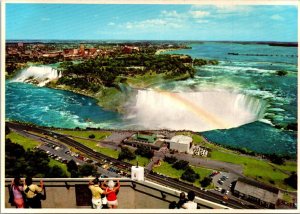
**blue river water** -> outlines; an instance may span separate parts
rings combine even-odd
[[[214,130],[201,133],[209,140],[221,144],[247,149],[263,153],[272,153],[296,156],[297,136],[296,131],[287,131],[275,128],[275,125],[285,125],[297,122],[297,47],[285,47],[251,44],[245,44],[210,42],[196,44],[191,44],[191,49],[176,50],[167,53],[187,54],[195,58],[219,59],[220,63],[215,66],[205,66],[197,68],[195,78],[182,81],[159,83],[153,86],[164,90],[180,92],[190,90],[215,89],[224,89],[238,91],[243,94],[256,97],[267,102],[267,107],[261,120],[240,126],[240,127],[223,130]],[[70,92],[35,86],[31,84],[12,82],[6,80],[6,120],[15,120],[34,123],[38,125],[69,128],[82,127],[95,127],[121,129],[136,128],[144,128],[137,125],[133,121],[118,113],[106,110],[98,106],[96,100]],[[275,74],[280,69],[288,72],[287,76],[279,76]],[[231,55],[227,53],[238,53],[238,55]]]

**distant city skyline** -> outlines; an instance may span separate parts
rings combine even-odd
[[[298,37],[297,7],[292,5],[286,6],[278,5],[274,6],[266,5],[169,5],[124,5],[118,4],[114,5],[60,4],[23,4],[11,3],[6,5],[6,39],[9,40],[168,40],[231,41],[271,41],[296,42]]]

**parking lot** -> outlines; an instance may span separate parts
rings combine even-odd
[[[213,180],[212,181],[215,187],[216,188],[212,191],[219,192],[221,195],[229,197],[231,196],[231,192],[232,182],[236,181],[238,177],[237,175],[230,173],[224,172],[220,172],[216,171],[215,175],[212,176]]]
[[[87,163],[96,166],[98,170],[98,173],[102,175],[102,177],[130,177],[130,175],[125,169],[124,171],[125,166],[116,166],[113,162],[109,162],[105,159],[93,160],[80,154],[73,152],[70,151],[69,148],[62,144],[57,143],[46,139],[42,139],[40,140],[44,143],[38,147],[34,148],[37,150],[41,150],[45,152],[48,156],[48,157],[56,160],[65,164],[67,164],[70,160],[74,160],[75,161],[77,165],[82,165]]]

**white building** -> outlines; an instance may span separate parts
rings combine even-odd
[[[173,137],[172,138],[169,142],[170,142],[170,149],[175,150],[177,150],[179,152],[185,152],[189,153],[189,152],[191,145],[192,141],[193,141],[191,137],[182,135],[177,135]]]

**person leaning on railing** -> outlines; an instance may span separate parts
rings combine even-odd
[[[116,208],[118,207],[117,194],[120,188],[120,183],[118,179],[117,181],[117,185],[115,188],[115,182],[113,180],[109,180],[109,181],[106,185],[106,180],[102,183],[101,188],[106,190],[104,194],[106,194],[108,207],[111,208]]]
[[[197,209],[198,207],[196,202],[194,202],[195,196],[195,192],[193,191],[189,191],[188,194],[187,199],[188,197],[188,201],[182,205],[182,208],[187,209]]]
[[[89,189],[91,190],[92,196],[92,208],[95,209],[101,209],[103,205],[101,197],[101,193],[102,194],[105,192],[100,188],[99,184],[100,182],[97,176],[94,180],[89,181]]]
[[[11,204],[16,206],[16,208],[25,208],[25,202],[26,196],[22,195],[24,194],[24,190],[23,181],[18,177],[17,177],[12,180],[10,192],[10,202]]]
[[[43,196],[41,193],[43,192],[44,186],[43,182],[44,181],[40,180],[40,186],[37,185],[32,183],[32,178],[30,177],[28,177],[25,179],[24,192],[26,196],[26,202],[28,207],[31,208],[41,208],[41,200],[43,200],[46,198],[42,198],[45,196],[45,191]]]

